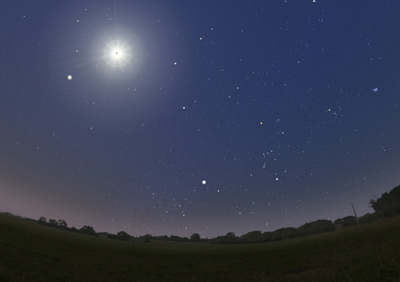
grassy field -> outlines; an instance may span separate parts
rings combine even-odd
[[[400,217],[385,220],[365,225],[318,235],[278,242],[248,245],[215,245],[199,243],[184,243],[158,242],[144,243],[137,240],[133,242],[116,241],[101,237],[95,237],[54,229],[21,219],[0,215],[0,282],[7,281],[242,281],[400,281]]]

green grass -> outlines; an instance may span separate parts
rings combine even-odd
[[[102,237],[93,237],[55,229],[24,220],[0,215],[0,282],[7,281],[242,281],[400,281],[400,217],[397,217],[347,229],[318,235],[278,242],[247,245],[215,245],[199,243],[184,243],[162,242],[143,243],[138,240],[131,242],[112,240]]]

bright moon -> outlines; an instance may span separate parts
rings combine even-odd
[[[129,64],[132,55],[130,46],[125,42],[120,40],[114,40],[116,41],[112,41],[106,45],[104,52],[104,58],[107,63],[112,67],[117,68],[121,68]]]

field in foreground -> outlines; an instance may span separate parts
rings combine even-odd
[[[144,243],[138,240],[131,242],[116,241],[101,237],[95,237],[54,229],[21,219],[0,215],[0,282],[7,281],[242,281],[400,281],[400,216],[365,225],[318,235],[278,242],[248,245],[215,245],[199,243],[186,243],[158,242]]]

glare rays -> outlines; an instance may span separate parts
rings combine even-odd
[[[127,43],[120,40],[115,40],[110,42],[106,45],[106,46],[104,50],[104,59],[107,63],[110,66],[114,68],[122,68],[130,64],[132,55],[132,51],[130,47]]]

